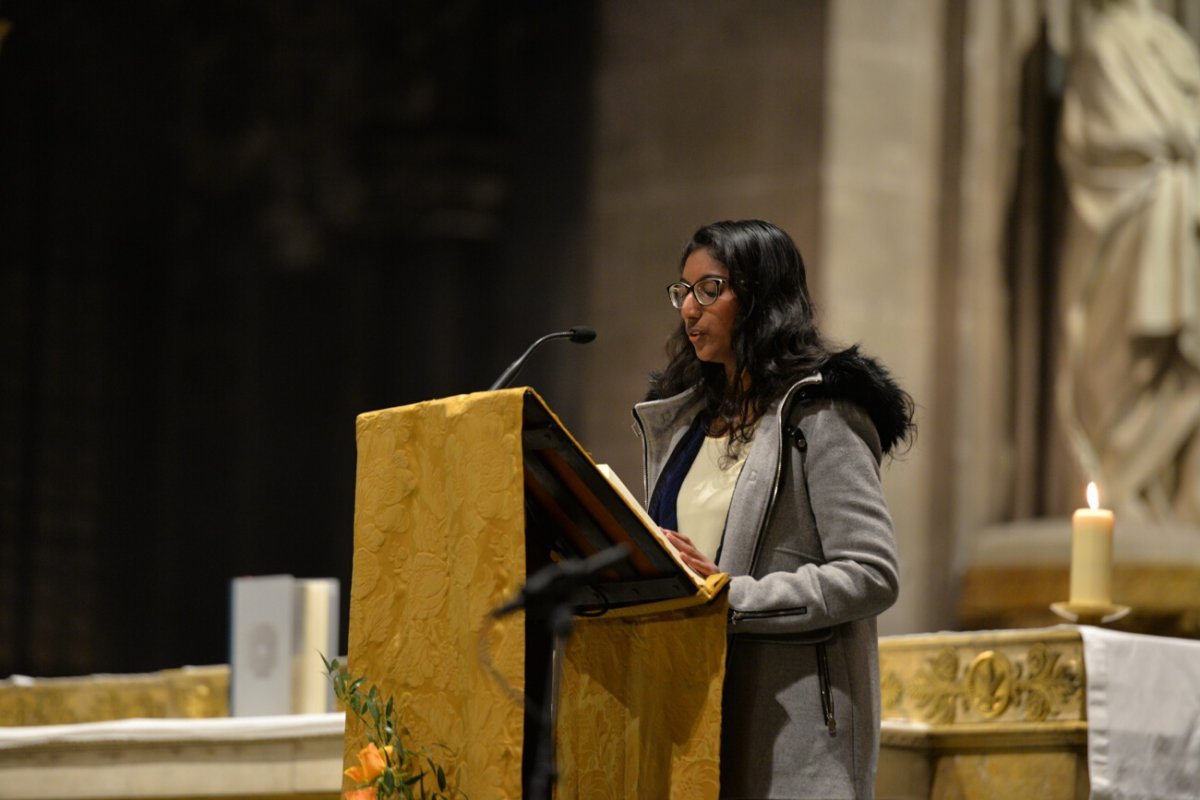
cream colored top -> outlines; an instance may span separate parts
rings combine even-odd
[[[680,533],[688,537],[701,552],[714,562],[722,540],[723,532],[734,488],[750,449],[749,445],[743,446],[737,460],[722,470],[722,461],[726,454],[727,437],[706,437],[692,466],[682,482],[677,499],[677,516]]]

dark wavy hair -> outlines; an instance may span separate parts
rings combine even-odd
[[[699,228],[685,247],[680,261],[680,271],[691,254],[701,249],[727,268],[738,305],[732,337],[736,359],[735,376],[749,375],[749,382],[726,380],[724,365],[699,361],[689,341],[682,321],[667,343],[668,364],[662,372],[652,374],[647,399],[667,397],[698,385],[708,417],[728,432],[731,455],[751,439],[755,425],[773,401],[781,397],[796,380],[821,368],[833,354],[817,327],[802,255],[788,234],[774,224],[762,220],[720,221]]]

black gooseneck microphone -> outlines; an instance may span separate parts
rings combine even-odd
[[[549,334],[538,339],[498,377],[494,383],[489,387],[489,392],[507,387],[514,379],[531,353],[544,342],[554,339],[567,338],[576,343],[587,343],[593,341],[596,337],[596,330],[586,326],[576,326],[568,330]]]

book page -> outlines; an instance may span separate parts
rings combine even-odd
[[[671,555],[673,559],[689,576],[698,585],[704,584],[705,579],[697,573],[683,560],[678,551],[620,478],[607,464],[596,464],[597,468],[610,484],[622,497],[660,544]]]

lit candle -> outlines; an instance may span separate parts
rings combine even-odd
[[[1072,550],[1070,574],[1070,605],[1111,606],[1111,580],[1114,516],[1112,511],[1099,508],[1098,492],[1094,481],[1087,486],[1087,497],[1089,508],[1075,510],[1072,521]]]

